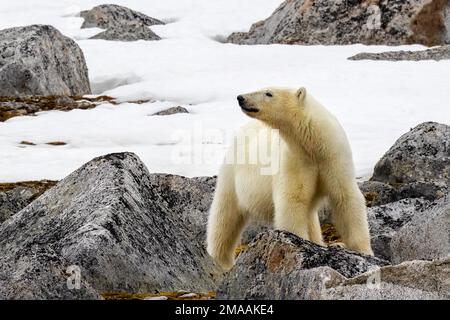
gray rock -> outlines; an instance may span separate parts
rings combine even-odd
[[[117,41],[131,41],[144,40],[149,41],[158,40],[162,39],[157,35],[148,27],[146,25],[139,22],[127,22],[119,25],[113,26],[102,32],[93,36],[89,39],[99,39]]]
[[[316,298],[322,287],[323,283],[331,280],[332,283],[341,281],[346,277],[352,277],[365,272],[378,266],[386,265],[388,262],[372,257],[364,256],[346,250],[333,247],[321,247],[287,232],[272,230],[263,233],[253,240],[246,251],[239,256],[235,266],[226,276],[219,288],[217,295],[218,299],[305,299]]]
[[[420,260],[444,258],[450,255],[450,195],[436,202],[420,214],[416,214],[413,218],[394,235],[391,242],[392,258],[393,262],[397,263],[409,260]]]
[[[397,193],[395,188],[387,184],[381,182],[375,181],[365,181],[358,184],[359,188],[365,197],[367,206],[370,207],[377,206],[388,203],[393,202],[397,200]]]
[[[413,218],[416,214],[425,215],[424,212],[432,206],[432,202],[419,198],[414,199],[405,199],[384,205],[372,207],[368,209],[368,220],[370,228],[372,249],[373,249],[375,256],[387,260],[391,260],[393,254],[391,248],[391,242],[396,233]]]
[[[122,25],[131,22],[139,23],[147,26],[164,24],[164,22],[141,13],[122,6],[110,4],[103,4],[95,7],[91,9],[80,12],[80,16],[85,19],[81,27],[82,28],[89,28],[96,27],[104,29]]]
[[[336,288],[331,288],[322,292],[322,299],[333,300],[432,300],[445,299],[438,294],[424,291],[425,290],[416,289],[404,286],[401,286],[389,283],[381,282],[376,288],[369,287],[365,284],[351,285],[339,286]]]
[[[370,180],[393,184],[399,184],[421,182],[440,182],[447,186],[450,181],[450,126],[432,122],[428,122],[418,125],[409,132],[400,137],[390,149],[379,161],[375,167],[373,176]]]
[[[77,44],[71,39],[64,36],[52,26],[42,25],[33,25],[0,30],[0,96],[23,96],[38,95],[42,96],[59,95],[83,95],[91,93],[87,68],[83,53]]]
[[[36,192],[37,191],[30,188],[22,187],[18,187],[6,192],[0,192],[0,223],[6,220],[29,204],[32,200]]]
[[[394,0],[364,1],[294,0],[285,0],[273,13],[268,19],[256,23],[251,27],[249,32],[237,32],[229,36],[228,41],[233,43],[244,44],[269,44],[273,43],[294,44],[323,44],[327,45],[360,43],[367,44],[380,44],[395,45],[417,43],[429,46],[450,43],[450,25],[448,21],[450,17],[449,2],[445,0],[432,1],[426,0]]]
[[[450,45],[443,46],[419,51],[393,51],[378,53],[366,53],[368,52],[359,53],[347,59],[351,60],[371,60],[394,61],[412,61],[433,60],[437,61],[450,59]]]
[[[383,205],[404,199],[409,199],[422,198],[426,200],[433,201],[441,198],[449,193],[450,193],[450,186],[448,183],[440,181],[416,182],[401,184],[390,185],[382,182],[368,180],[358,184],[360,189],[365,196],[367,207],[371,207]]]
[[[50,188],[54,186],[57,182],[53,181],[44,180],[42,181],[35,181],[16,183],[4,183],[0,184],[0,223],[6,220],[10,217],[24,208],[30,203]]]
[[[161,116],[166,115],[171,115],[179,113],[189,113],[189,112],[186,108],[179,106],[175,107],[172,107],[168,109],[157,112],[151,115]]]
[[[450,259],[431,261],[410,261],[394,266],[385,266],[377,270],[373,270],[351,279],[347,279],[336,285],[330,281],[327,289],[322,291],[322,298],[326,299],[367,300],[384,300],[388,299],[401,300],[447,299],[450,299]]]
[[[419,181],[420,182],[415,182],[403,184],[399,185],[396,189],[396,199],[419,198],[423,198],[427,200],[432,201],[439,199],[450,193],[450,185],[445,181],[429,181],[425,182]]]
[[[206,226],[209,208],[212,202],[216,181],[216,177],[202,177],[188,178],[180,176],[168,174],[151,174],[149,177],[149,183],[152,190],[157,194],[161,195],[161,203],[171,211],[175,213],[180,224],[189,231],[185,233],[191,242],[204,243],[206,236]]]
[[[241,244],[247,245],[253,241],[259,234],[268,230],[272,230],[274,226],[270,225],[267,225],[263,223],[255,221],[251,223],[243,233],[241,239]]]
[[[0,228],[0,299],[88,299],[97,298],[104,292],[146,292],[186,290],[192,292],[201,292],[214,290],[219,271],[207,254],[202,242],[193,241],[179,213],[171,209],[180,206],[180,202],[171,202],[157,189],[153,188],[155,181],[149,174],[143,163],[134,154],[123,153],[108,155],[94,159],[67,177],[24,209],[3,223]],[[67,282],[75,280],[78,267],[80,271],[81,281],[79,290],[68,289]],[[68,272],[73,274],[68,278]]]

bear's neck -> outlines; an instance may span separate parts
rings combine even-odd
[[[302,119],[296,114],[291,121],[281,124],[278,127],[281,137],[287,144],[290,150],[295,153],[298,152],[308,155],[312,159],[320,159],[322,151],[321,135],[319,130],[317,130],[313,117],[309,116],[305,117],[303,114]]]

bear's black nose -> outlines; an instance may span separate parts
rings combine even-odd
[[[237,99],[239,103],[239,105],[242,105],[244,103],[245,99],[242,95],[238,95],[237,98]]]

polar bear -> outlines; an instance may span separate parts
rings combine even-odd
[[[207,225],[207,251],[224,270],[228,270],[234,265],[234,251],[239,243],[241,234],[249,221],[259,220],[271,223],[278,229],[291,232],[304,239],[323,245],[318,211],[326,201],[330,206],[332,220],[346,247],[367,255],[374,255],[371,246],[364,198],[356,183],[351,149],[345,132],[335,117],[303,87],[298,89],[284,88],[269,88],[237,96],[240,108],[248,116],[254,119],[240,130],[228,152],[220,171]],[[266,163],[260,159],[261,149],[270,155],[270,159],[278,165],[264,171]]]

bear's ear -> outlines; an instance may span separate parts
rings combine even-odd
[[[296,95],[299,100],[299,101],[303,101],[305,97],[307,92],[306,93],[306,88],[302,87],[297,90]]]

